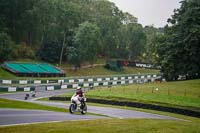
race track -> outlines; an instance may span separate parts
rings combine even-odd
[[[72,120],[81,120],[98,119],[102,119],[111,118],[111,117],[123,119],[124,118],[137,118],[158,119],[181,120],[176,118],[167,116],[160,115],[138,111],[122,109],[109,107],[89,106],[88,107],[88,112],[104,115],[109,117],[98,116],[92,115],[79,115],[69,114],[68,112],[64,113],[48,111],[34,110],[30,110],[10,109],[0,109],[0,126],[30,123],[47,122],[59,121]],[[68,108],[69,104],[57,102],[53,102],[37,101],[30,97],[28,100],[24,100],[24,99],[26,92],[16,92],[18,93],[14,93],[0,94],[0,98],[10,99],[15,100],[25,101],[39,104],[57,107],[62,108]],[[51,96],[70,92],[71,90],[58,90],[54,91],[38,91],[36,95],[38,97],[47,97]]]

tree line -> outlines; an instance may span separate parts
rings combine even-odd
[[[128,60],[141,61],[160,65],[162,67],[161,71],[168,80],[174,80],[180,75],[186,75],[191,78],[198,77],[200,72],[199,55],[199,36],[200,26],[199,22],[200,12],[200,5],[198,0],[183,0],[181,3],[181,8],[174,10],[174,15],[168,20],[168,24],[163,28],[156,28],[152,26],[143,26],[139,24],[136,17],[126,12],[121,11],[115,4],[106,0],[0,0],[0,62],[21,58],[39,59],[47,62],[63,64],[61,62],[66,62],[75,66],[76,68],[81,66],[85,62],[92,64],[99,58],[110,59],[115,58]]]
[[[124,13],[115,6],[115,4],[105,0],[0,0],[1,31],[0,34],[3,39],[9,41],[9,48],[5,45],[5,51],[13,51],[11,52],[4,52],[4,54],[9,53],[9,55],[2,57],[1,60],[6,60],[10,58],[23,57],[33,58],[38,57],[44,61],[61,63],[63,61],[78,65],[85,61],[92,63],[99,57],[108,58],[116,58],[137,59],[143,53],[146,40],[146,36],[142,25],[137,22],[137,18],[128,13]]]

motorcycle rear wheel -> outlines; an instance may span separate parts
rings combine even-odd
[[[69,107],[69,111],[72,115],[74,113],[76,109],[76,105],[73,103],[71,103]]]

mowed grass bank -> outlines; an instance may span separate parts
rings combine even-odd
[[[63,112],[67,112],[68,110],[69,109],[59,108],[48,106],[42,105],[33,103],[20,101],[10,100],[0,98],[0,108],[7,108],[22,109],[30,109],[43,110],[52,111]]]
[[[98,66],[94,67],[82,68],[76,71],[71,69],[68,69],[65,71],[67,76],[88,76],[105,75],[114,75],[131,74],[136,74],[153,73],[159,73],[159,70],[151,69],[140,68],[128,67],[124,67],[124,70],[120,72],[113,71],[106,69],[102,66]]]
[[[159,104],[163,105],[187,108],[195,110],[200,111],[200,81],[199,79],[197,80],[182,81],[172,82],[152,83],[142,84],[138,84],[119,86],[114,86],[110,88],[97,88],[93,90],[86,92],[87,97],[95,98],[108,99],[120,101],[136,101],[144,103],[148,103]]]
[[[97,120],[75,121],[70,121],[55,123],[47,123],[43,124],[25,125],[20,126],[4,127],[0,127],[0,133],[30,133],[28,132],[35,133],[71,133],[75,132],[88,133],[156,133],[196,133],[200,132],[200,120],[198,119],[194,119],[190,122],[186,121],[179,121],[165,120],[143,119],[106,119],[108,120],[103,119],[101,120]]]
[[[159,70],[151,69],[138,68],[124,67],[124,70],[120,72],[117,72],[106,69],[102,66],[96,66],[94,67],[82,68],[77,70],[77,71],[68,68],[68,69],[63,68],[66,74],[66,77],[70,77],[83,76],[89,76],[106,75],[115,75],[130,74],[134,74],[151,73],[159,73]],[[17,77],[14,75],[1,68],[0,69],[0,79],[27,79],[27,77]],[[28,77],[28,79],[49,79],[49,78],[34,78]],[[59,79],[59,77],[55,78],[50,78],[51,79]]]

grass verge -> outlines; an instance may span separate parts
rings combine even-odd
[[[193,120],[192,122],[180,121],[163,120],[147,119],[113,119],[105,120],[101,119],[103,120],[99,120],[77,121],[70,121],[55,123],[47,123],[43,124],[25,125],[20,126],[4,127],[0,127],[0,132],[5,133],[18,133],[27,132],[36,133],[40,132],[51,133],[69,133],[73,132],[90,133],[125,133],[147,133],[145,132],[152,133],[156,133],[154,132],[161,133],[159,132],[166,133],[198,133],[200,130],[200,125],[199,127],[200,120]]]

